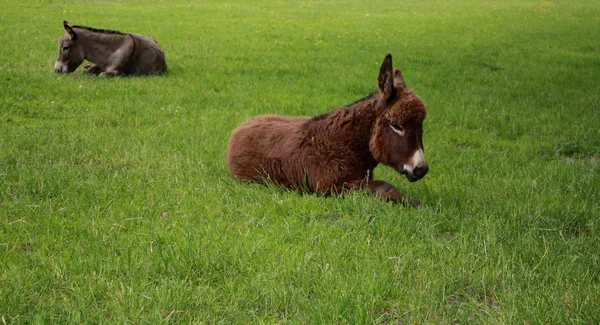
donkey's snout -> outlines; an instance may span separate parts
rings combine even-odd
[[[410,163],[402,165],[404,174],[405,174],[409,181],[414,182],[421,179],[427,174],[428,170],[428,166],[426,162],[424,154],[422,149],[420,149],[415,151],[410,159]]]
[[[58,61],[56,61],[54,67],[54,72],[57,73],[61,73],[62,71],[62,67],[63,65]]]
[[[67,65],[66,65],[59,61],[56,61],[54,67],[55,74],[56,73],[67,73],[69,72],[68,69]]]
[[[419,178],[419,179],[424,177],[427,174],[428,170],[428,166],[424,166],[426,167],[418,167],[414,169],[413,168],[413,173],[415,177]]]

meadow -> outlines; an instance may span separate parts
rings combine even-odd
[[[579,0],[423,1],[208,1],[118,0],[102,1],[0,0],[0,323],[5,324],[135,324],[158,323],[235,324],[567,324],[600,324],[600,2]],[[419,209],[388,203],[361,192],[332,197],[300,194],[271,186],[238,183],[230,176],[225,157],[230,132],[248,117],[261,114],[316,115],[353,102],[376,89],[379,66],[388,52],[408,83],[429,107],[424,127],[424,147],[430,170],[425,178],[413,184],[389,167],[378,166],[374,178],[386,180],[426,205]],[[103,78],[81,74],[57,75],[53,71],[63,19],[72,24],[139,33],[156,38],[166,53],[169,72],[161,76]]]

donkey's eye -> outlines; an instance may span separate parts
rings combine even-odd
[[[65,46],[64,48],[63,46],[63,51],[67,51],[69,48],[69,46]]]
[[[396,124],[390,124],[391,128],[395,131],[399,133],[402,133],[404,130],[400,125]]]

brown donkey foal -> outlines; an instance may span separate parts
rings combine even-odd
[[[354,103],[314,117],[292,117],[273,115],[264,115],[248,119],[234,130],[229,141],[227,160],[233,176],[239,180],[261,182],[267,178],[281,186],[323,194],[335,193],[343,189],[367,189],[384,199],[418,207],[421,202],[403,195],[393,185],[381,180],[373,180],[373,169],[380,163],[390,166],[406,176],[411,183],[427,175],[428,167],[423,152],[422,129],[427,109],[419,97],[407,88],[400,70],[393,70],[391,54],[387,54],[381,66],[378,79],[378,91]]]
[[[142,35],[131,33],[123,33],[116,31],[96,29],[82,26],[70,26],[67,21],[63,21],[63,26],[67,33],[58,40],[59,50],[59,55],[54,67],[56,73],[70,73],[76,70],[85,58],[92,63],[84,67],[84,72],[104,76],[129,75],[157,73],[161,73],[167,70],[165,55],[156,40]]]

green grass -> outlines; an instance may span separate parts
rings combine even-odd
[[[401,323],[600,324],[600,44],[598,40],[600,5],[597,1],[311,1],[260,2],[230,1],[0,1],[0,181],[0,322],[5,323],[193,323],[396,324]],[[429,106],[424,138],[430,173],[416,184],[387,167],[378,167],[374,174],[428,205],[420,210],[386,203],[364,193],[328,198],[283,191],[273,186],[235,183],[224,158],[230,132],[247,117],[265,113],[312,116],[354,101],[375,89],[379,64],[389,51],[409,84]],[[164,76],[104,79],[80,74],[56,75],[52,72],[64,18],[73,24],[138,32],[158,39],[166,53],[170,72]]]

